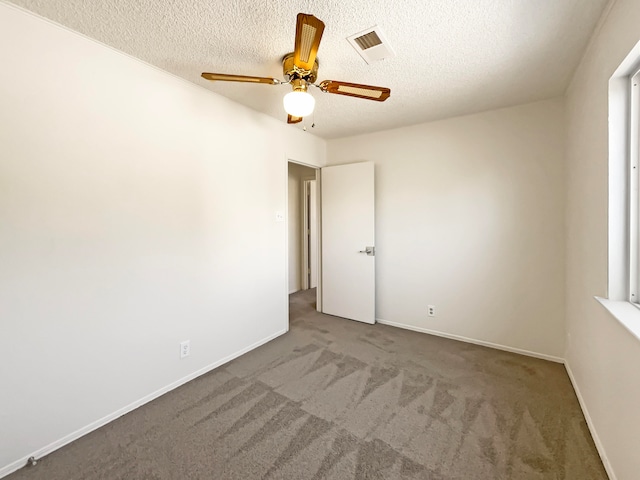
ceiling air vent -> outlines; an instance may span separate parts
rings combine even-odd
[[[374,26],[366,30],[346,38],[364,60],[368,64],[396,56],[384,34],[378,26]]]

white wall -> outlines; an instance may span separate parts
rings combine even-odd
[[[640,38],[638,23],[640,16],[640,2],[633,0],[617,0],[601,26],[575,75],[567,94],[567,232],[567,361],[591,422],[595,439],[599,444],[611,477],[620,480],[637,480],[640,470],[640,377],[637,370],[640,365],[640,342],[610,315],[592,296],[607,296],[608,166],[608,80]]]
[[[303,261],[303,240],[302,236],[303,214],[303,179],[315,178],[315,169],[294,163],[289,163],[288,172],[288,223],[289,277],[289,293],[293,293],[302,289]]]
[[[286,240],[285,223],[275,222],[275,213],[286,209],[287,158],[319,166],[324,162],[325,142],[45,21],[0,2],[0,302],[0,476],[24,464],[28,456],[45,452],[132,404],[287,330]],[[179,341],[191,339],[191,357],[179,360]]]
[[[559,358],[564,354],[564,127],[563,99],[555,99],[537,103],[328,142],[327,161],[330,165],[366,160],[375,161],[376,187],[376,318],[420,330],[431,331]],[[427,317],[427,304],[436,305],[436,317]]]

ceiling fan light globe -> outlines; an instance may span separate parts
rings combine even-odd
[[[284,108],[287,114],[296,117],[305,117],[309,115],[313,112],[315,105],[315,98],[310,94],[306,92],[296,91],[292,91],[284,96],[283,100]]]

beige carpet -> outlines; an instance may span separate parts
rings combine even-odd
[[[291,331],[278,339],[154,401],[42,459],[36,467],[26,467],[7,478],[11,480],[168,479],[315,479],[429,479],[433,480],[520,479],[587,480],[607,478],[566,373],[562,365],[381,325],[372,326],[315,313],[313,290],[291,295]]]

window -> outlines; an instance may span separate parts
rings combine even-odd
[[[640,43],[639,41],[609,80],[608,143],[608,283],[606,298],[595,297],[615,318],[637,338],[640,339]]]
[[[608,145],[609,149],[608,176],[608,285],[607,299],[612,301],[623,302],[637,306],[636,313],[640,308],[640,115],[640,41],[634,48],[609,80]]]
[[[640,308],[640,204],[639,186],[640,182],[639,142],[640,132],[640,70],[636,70],[629,77],[629,99],[628,133],[629,171],[629,203],[628,207],[629,217],[628,223],[629,241],[628,269],[629,273],[629,293],[628,300]]]

